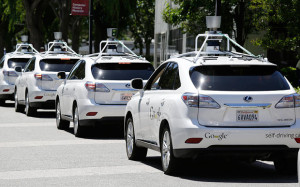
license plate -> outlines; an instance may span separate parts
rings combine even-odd
[[[127,101],[131,100],[131,99],[133,95],[132,93],[125,93],[121,94],[121,101]]]
[[[55,93],[45,93],[44,96],[49,96],[54,97],[55,95]]]
[[[245,122],[254,121],[258,121],[258,111],[256,110],[238,110],[236,114],[236,121],[247,121]]]

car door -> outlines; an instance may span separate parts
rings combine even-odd
[[[149,127],[153,122],[154,117],[154,113],[152,101],[156,96],[157,98],[157,92],[155,91],[159,89],[158,84],[159,81],[168,63],[164,63],[166,64],[161,65],[153,74],[147,83],[145,87],[144,93],[142,94],[139,102],[138,113],[138,120],[137,133],[139,137],[139,134],[144,141],[148,141],[148,143],[151,143],[155,144],[155,142],[150,142],[150,135],[148,132],[150,128]]]
[[[61,106],[63,114],[69,116],[67,117],[71,117],[72,115],[72,108],[73,102],[76,98],[76,92],[81,91],[79,90],[74,90],[77,88],[81,86],[76,84],[84,84],[84,82],[82,81],[85,77],[85,61],[82,61],[82,60],[78,62],[71,71],[65,82],[64,87],[62,91],[62,97]]]
[[[160,125],[162,120],[165,119],[169,120],[168,117],[173,115],[169,114],[172,113],[178,108],[174,107],[178,97],[176,96],[176,92],[173,90],[176,90],[180,85],[179,77],[178,64],[171,61],[165,69],[162,75],[159,80],[157,89],[152,91],[152,94],[156,96],[155,97],[151,97],[150,112],[151,123],[148,127],[148,133],[150,141],[159,143],[159,133]]]
[[[36,58],[34,57],[28,61],[28,62],[25,68],[24,67],[24,71],[20,76],[19,81],[17,89],[18,89],[17,91],[18,97],[20,101],[24,101],[25,99],[25,90],[28,85],[28,80],[27,80],[29,77],[30,76],[34,77],[34,73],[33,73],[35,65]]]

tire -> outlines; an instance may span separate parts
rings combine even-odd
[[[127,156],[129,160],[134,160],[139,161],[145,159],[145,158],[147,154],[147,148],[141,147],[136,146],[135,139],[134,127],[132,118],[129,118],[126,122],[126,135],[125,139],[126,143],[126,150]]]
[[[19,104],[19,103],[17,95],[17,91],[16,90],[14,94],[15,104],[15,112],[23,112],[25,108],[24,106]]]
[[[177,161],[173,154],[173,150],[172,143],[171,135],[170,131],[168,127],[165,127],[162,132],[160,150],[161,148],[161,159],[163,172],[168,175],[176,174],[175,173],[175,171],[177,163],[176,163]]]
[[[25,100],[25,114],[28,116],[34,116],[36,112],[36,109],[32,107],[30,107],[30,103],[28,93],[26,93]]]
[[[80,121],[79,116],[78,107],[76,106],[74,110],[73,116],[74,132],[75,137],[84,137],[84,128],[80,125]]]
[[[274,160],[274,165],[276,170],[280,173],[286,175],[290,175],[297,174],[297,163],[298,165],[297,158],[297,154],[285,155],[283,153],[283,155]]]
[[[57,100],[56,109],[56,124],[58,129],[63,130],[67,130],[69,128],[70,124],[70,122],[62,119],[61,116],[60,102],[58,101]]]

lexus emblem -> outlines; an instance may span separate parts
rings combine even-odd
[[[246,96],[242,99],[246,102],[250,102],[254,99],[250,96]]]
[[[130,86],[132,85],[129,84],[124,85],[128,88],[132,88]]]

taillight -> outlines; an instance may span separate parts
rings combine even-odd
[[[300,95],[298,94],[293,94],[285,96],[276,104],[275,108],[289,108],[300,107]]]
[[[110,91],[105,85],[101,83],[87,82],[86,81],[85,86],[87,89],[87,90],[91,91],[100,92],[110,92]]]
[[[182,95],[182,99],[187,106],[192,107],[197,107],[199,106],[199,102],[198,100],[199,98],[198,94],[189,93],[185,93]]]
[[[300,95],[298,94],[294,94],[295,103],[295,107],[300,107]]]
[[[4,76],[18,77],[18,74],[14,71],[3,71]]]
[[[53,80],[49,75],[45,74],[34,74],[34,76],[36,80],[49,81],[53,81]]]
[[[110,91],[105,85],[100,83],[96,83],[96,89],[95,87],[96,92],[110,92]]]
[[[85,86],[88,91],[94,91],[96,86],[95,83],[91,82],[87,82],[86,81]]]
[[[199,95],[199,108],[220,108],[220,106],[215,100],[208,96],[203,95]]]
[[[186,105],[190,107],[207,108],[220,108],[220,106],[215,100],[208,96],[195,94],[193,93],[186,93],[182,95],[182,99],[185,103]]]

